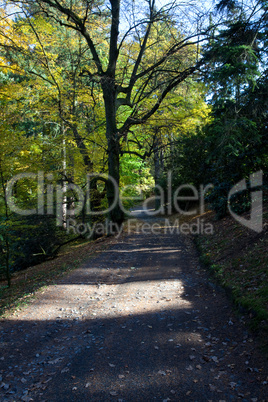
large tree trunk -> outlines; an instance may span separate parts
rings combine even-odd
[[[107,183],[107,197],[110,210],[109,215],[110,220],[114,223],[121,225],[124,219],[124,214],[120,207],[119,198],[120,166],[120,149],[119,140],[120,140],[116,122],[116,94],[115,81],[113,77],[106,77],[102,80],[102,87],[104,98],[106,118],[106,135],[108,147],[108,172],[110,177],[114,179],[114,181],[109,180]]]
[[[159,211],[162,205],[161,204],[161,200],[158,186],[162,187],[161,179],[163,174],[164,167],[163,160],[163,152],[161,146],[162,145],[161,140],[158,133],[158,129],[156,127],[155,131],[155,135],[154,154],[154,170],[155,192],[155,210]]]

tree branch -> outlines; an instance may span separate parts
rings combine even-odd
[[[187,69],[182,72],[166,86],[166,87],[161,94],[158,99],[154,106],[146,113],[141,117],[140,118],[136,118],[133,114],[129,117],[127,119],[123,125],[119,130],[120,133],[124,133],[127,132],[132,125],[139,125],[145,123],[159,108],[166,97],[172,90],[189,76],[194,73],[195,70],[202,64],[201,61],[194,66],[193,66]]]
[[[67,19],[74,22],[75,26],[70,24],[64,23],[60,20],[56,18],[57,22],[64,26],[71,28],[80,32],[87,42],[91,52],[99,74],[102,75],[103,73],[102,64],[94,44],[89,33],[88,32],[85,25],[85,20],[80,18],[76,13],[69,8],[65,7],[56,0],[52,1],[53,0],[41,0],[43,1],[38,0],[38,4],[42,6],[41,3],[45,3],[53,9],[60,11],[63,14],[69,18]]]
[[[120,1],[118,0],[110,0],[111,5],[112,9],[111,8],[112,19],[111,26],[110,39],[109,58],[109,62],[108,66],[107,71],[106,73],[110,76],[115,76],[115,72],[119,51],[117,47],[119,31],[120,6]]]

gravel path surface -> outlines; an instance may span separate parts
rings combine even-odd
[[[255,339],[249,334],[244,325],[234,314],[225,293],[210,282],[206,273],[199,265],[196,252],[188,238],[163,229],[161,236],[136,232],[120,237],[109,250],[104,251],[67,276],[38,294],[37,298],[20,312],[6,320],[0,322],[1,347],[0,352],[0,401],[162,401],[267,401],[267,362],[258,350]]]

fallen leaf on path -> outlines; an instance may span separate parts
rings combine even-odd
[[[52,380],[52,377],[49,378],[45,381],[42,382],[45,384]]]
[[[214,392],[215,390],[216,392],[216,386],[215,386],[211,384],[209,384],[210,391]]]
[[[56,364],[60,362],[62,359],[63,361],[63,357],[59,357],[61,358],[57,358],[53,360],[48,361],[48,364]]]
[[[189,357],[190,360],[194,360],[196,357],[197,356],[191,355]]]
[[[20,399],[24,402],[29,402],[34,400],[30,397],[26,395],[24,396]]]

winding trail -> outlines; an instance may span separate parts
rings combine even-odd
[[[210,282],[206,272],[199,265],[197,254],[189,239],[164,227],[164,220],[153,219],[162,227],[161,234],[142,233],[138,231],[123,235],[107,250],[90,259],[79,268],[38,294],[35,300],[20,312],[6,320],[0,322],[1,347],[0,352],[0,397],[1,401],[123,401],[223,401],[267,401],[267,363],[259,351],[256,343],[243,324],[232,312],[231,306],[223,291]],[[144,218],[136,209],[132,216]]]

